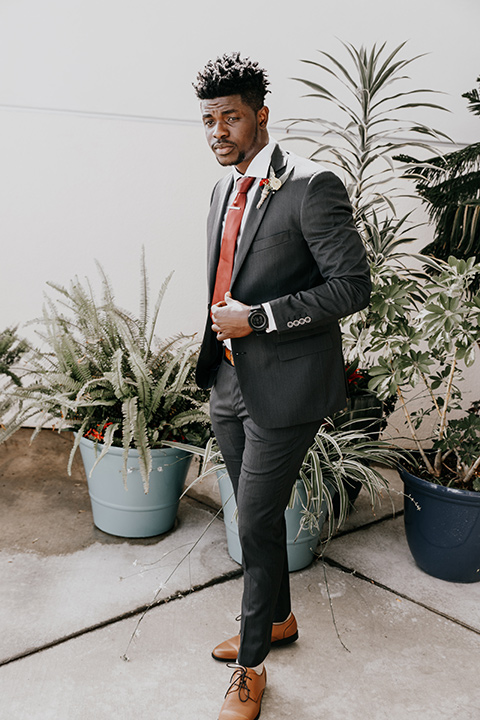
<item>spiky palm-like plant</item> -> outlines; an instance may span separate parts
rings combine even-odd
[[[151,318],[145,258],[143,254],[141,269],[141,295],[139,316],[135,317],[121,309],[115,302],[111,286],[102,268],[98,265],[103,281],[103,298],[99,304],[88,281],[85,286],[76,278],[68,289],[49,283],[58,295],[56,301],[46,298],[40,335],[46,348],[34,354],[29,363],[27,384],[13,389],[11,395],[16,404],[16,414],[0,432],[1,443],[28,421],[36,420],[36,433],[50,420],[59,428],[77,431],[69,463],[69,472],[74,456],[83,435],[103,444],[98,462],[113,444],[124,447],[124,477],[126,477],[128,449],[138,449],[141,473],[146,490],[151,469],[151,447],[160,447],[166,438],[201,442],[209,435],[209,419],[205,407],[206,395],[195,386],[193,375],[197,344],[193,337],[180,336],[172,340],[160,342],[154,336],[161,303],[171,276],[167,277],[160,290]]]
[[[310,137],[302,137],[316,146],[309,157],[319,161],[326,160],[343,171],[350,197],[357,219],[363,222],[372,207],[387,206],[394,210],[392,198],[395,188],[392,184],[396,177],[394,158],[401,148],[414,147],[433,148],[427,140],[446,136],[422,123],[404,119],[405,111],[429,108],[444,110],[442,106],[417,98],[436,92],[429,89],[420,89],[392,91],[392,86],[407,79],[403,71],[421,56],[401,60],[399,55],[406,43],[404,42],[389,53],[385,44],[368,49],[364,47],[357,48],[348,43],[342,43],[348,54],[350,63],[344,64],[327,52],[319,51],[326,61],[301,60],[320,71],[321,83],[302,78],[293,78],[313,91],[306,96],[316,98],[338,113],[343,122],[323,117],[289,119],[289,128],[303,122],[313,123],[321,136],[320,141]],[[335,83],[327,85],[333,77]]]
[[[458,150],[421,161],[410,156],[400,155],[399,159],[410,165],[404,174],[414,181],[417,192],[425,202],[427,211],[435,227],[434,240],[425,247],[422,252],[443,260],[452,255],[460,259],[466,259],[472,255],[480,256],[480,143],[474,143]],[[470,111],[480,116],[480,98],[478,88],[461,95],[468,100]],[[480,75],[476,82],[480,83]]]
[[[390,50],[384,44],[358,48],[348,43],[342,43],[348,58],[344,63],[327,52],[320,52],[323,61],[302,60],[317,70],[319,82],[302,78],[294,78],[312,91],[308,96],[317,99],[323,108],[331,111],[332,117],[297,118],[290,121],[289,129],[303,122],[313,124],[320,137],[301,137],[313,144],[314,149],[310,157],[316,161],[329,163],[342,172],[354,210],[356,220],[369,256],[373,289],[371,307],[343,320],[342,327],[345,353],[349,364],[358,360],[363,367],[371,365],[372,359],[368,354],[371,347],[371,335],[380,317],[373,307],[381,307],[383,311],[394,312],[403,283],[411,281],[408,255],[401,247],[415,239],[409,214],[398,217],[395,207],[395,198],[403,193],[400,186],[401,165],[394,158],[407,147],[421,148],[433,152],[432,142],[446,135],[409,117],[410,113],[426,110],[446,110],[442,106],[429,100],[434,90],[408,87],[405,71],[421,56],[402,58],[405,42]]]

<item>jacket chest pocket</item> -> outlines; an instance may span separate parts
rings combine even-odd
[[[250,252],[254,253],[284,245],[293,240],[289,231],[282,231],[282,232],[267,236],[255,239],[250,248]]]

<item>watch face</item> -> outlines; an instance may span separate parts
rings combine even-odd
[[[264,324],[264,317],[259,313],[255,313],[252,317],[252,325],[257,329],[263,326]]]
[[[251,326],[254,330],[259,331],[263,330],[267,327],[268,321],[267,317],[265,312],[261,310],[256,310],[251,313],[249,318],[249,322]]]

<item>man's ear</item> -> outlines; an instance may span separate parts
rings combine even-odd
[[[269,109],[267,106],[263,106],[257,113],[257,120],[260,128],[265,129],[267,126],[269,115]]]

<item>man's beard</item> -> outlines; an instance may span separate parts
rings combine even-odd
[[[247,157],[247,153],[250,149],[256,145],[258,136],[258,127],[256,130],[250,146],[247,150],[239,150],[238,155],[235,160],[231,160],[225,159],[225,162],[222,162],[222,159],[217,156],[217,161],[223,166],[236,166],[242,163]]]
[[[243,162],[246,156],[246,151],[239,151],[238,156],[233,160],[224,159],[224,158],[216,156],[217,162],[223,166],[237,166]]]

